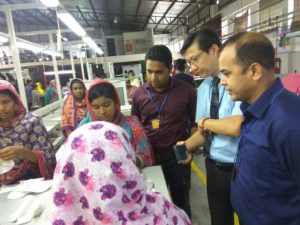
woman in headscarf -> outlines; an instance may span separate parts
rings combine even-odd
[[[87,110],[85,101],[86,89],[84,83],[79,79],[73,79],[70,84],[70,92],[66,100],[65,100],[63,108],[62,107],[61,129],[66,139],[68,137],[71,132],[75,130],[77,126],[85,116]]]
[[[60,149],[57,154],[57,164],[54,177],[53,186],[54,193],[53,200],[52,225],[86,224],[121,225],[145,225],[143,224],[164,225],[168,224],[177,225],[191,225],[190,220],[183,210],[178,208],[159,193],[148,191],[144,180],[134,163],[135,159],[134,153],[127,133],[119,127],[113,124],[105,122],[94,122],[85,125],[72,132],[67,141]]]
[[[81,125],[93,121],[104,121],[113,123],[122,127],[126,131],[129,136],[135,152],[137,159],[136,161],[139,168],[143,168],[145,166],[153,166],[153,154],[152,149],[148,141],[143,128],[138,118],[134,116],[124,116],[121,112],[120,101],[119,96],[116,89],[113,84],[108,81],[100,79],[96,79],[91,82],[86,98],[89,115],[79,124]]]
[[[51,80],[49,83],[49,84],[46,90],[45,91],[44,98],[45,106],[58,100],[58,96],[57,89],[56,85],[55,80]]]
[[[55,153],[51,144],[50,144],[46,130],[42,123],[41,119],[31,113],[26,113],[19,97],[13,85],[6,81],[1,80],[0,83],[0,159],[7,161],[8,160],[14,160],[15,165],[12,169],[5,173],[0,175],[0,186],[6,184],[14,183],[21,180],[39,177],[43,177],[47,179],[52,178],[53,172],[55,165]]]

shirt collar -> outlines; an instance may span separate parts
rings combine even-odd
[[[244,115],[246,112],[247,111],[248,112],[257,118],[261,118],[266,110],[267,110],[270,104],[272,104],[275,99],[283,88],[283,86],[280,80],[280,79],[277,78],[274,84],[265,91],[253,104],[249,104],[245,102],[242,103],[240,107]]]

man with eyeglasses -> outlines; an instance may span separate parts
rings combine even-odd
[[[241,103],[232,101],[228,93],[223,86],[219,84],[222,75],[219,70],[218,57],[221,44],[219,39],[216,33],[206,28],[197,32],[190,34],[184,42],[181,52],[185,58],[192,73],[193,74],[206,78],[198,88],[197,97],[196,121],[198,121],[199,132],[197,132],[191,137],[184,142],[179,144],[184,144],[188,151],[192,151],[203,145],[206,154],[205,163],[207,175],[207,189],[208,201],[211,218],[211,225],[234,225],[234,212],[230,200],[230,186],[234,162],[237,152],[238,138],[240,134],[240,129],[243,118],[239,107]]]

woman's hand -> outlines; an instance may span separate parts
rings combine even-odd
[[[30,150],[20,145],[21,146],[15,145],[17,146],[12,146],[6,147],[0,150],[0,158],[4,160],[8,160],[23,159],[28,160],[34,163],[36,163],[37,160],[35,154]]]

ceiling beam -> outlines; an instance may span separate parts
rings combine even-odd
[[[39,35],[52,33],[55,34],[57,33],[57,29],[52,29],[54,30],[42,30],[30,31],[20,32],[16,32],[16,35],[19,36],[26,36]],[[61,29],[61,33],[73,33],[73,31],[69,29]],[[84,28],[86,32],[87,31],[93,31],[96,29],[93,27],[87,27],[89,28]]]
[[[49,19],[53,25],[57,26],[57,24],[56,20],[50,17],[46,18]],[[36,10],[39,14],[40,15],[44,18],[45,15],[43,14],[42,13],[40,10],[36,9]]]
[[[142,0],[139,0],[139,1],[136,8],[135,14],[136,16],[135,21],[136,21],[138,13],[140,9]]]
[[[108,23],[110,22],[109,18],[109,14],[106,12],[102,12],[96,11],[96,14],[92,12],[93,11],[86,11],[82,12],[85,18],[88,18],[89,21],[96,21],[96,15],[101,23],[102,23],[102,27],[104,25],[103,23]],[[169,25],[171,21],[175,21],[172,23],[175,25],[186,25],[186,17],[181,17],[171,16],[173,17],[168,16],[164,16],[162,22],[161,20],[161,24],[165,25]],[[144,23],[142,22],[149,18],[149,15],[144,15],[128,14],[124,14],[131,22],[129,23],[139,24]],[[162,17],[160,16],[153,16],[149,19],[148,24],[157,24],[158,22]],[[84,19],[80,13],[76,10],[69,10],[69,12],[73,14],[78,20],[84,20]],[[122,17],[120,13],[115,13],[114,15],[118,17]]]
[[[76,8],[79,12],[87,25],[87,26],[91,26],[90,25],[88,21],[79,7],[80,6],[76,6]]]
[[[145,30],[146,26],[147,26],[148,22],[150,19],[155,9],[159,2],[158,0],[157,0],[154,5],[149,14],[142,28],[142,30]]]
[[[196,4],[208,2],[211,0],[160,0],[160,2],[172,2],[170,1],[177,3],[175,2],[182,3],[187,3]],[[151,1],[152,2],[155,0],[143,0],[146,2],[148,1],[149,2]]]
[[[114,19],[112,17],[111,10],[110,12],[108,1],[106,0],[104,0],[105,6],[104,7],[104,11],[106,11],[108,15],[108,22],[110,23],[111,27],[111,29],[113,29],[114,21],[113,22]]]
[[[16,12],[12,11],[13,18],[16,18],[18,14],[21,16],[22,16],[22,20],[26,20],[28,24],[31,24],[35,22],[36,21],[32,22],[34,21],[28,19],[28,13],[21,10],[19,10]],[[16,4],[10,0],[7,0],[5,1],[12,5]],[[46,24],[38,19],[36,19],[36,20],[44,25]],[[27,16],[24,16],[24,13],[26,13]],[[31,16],[30,17],[31,19]]]
[[[167,14],[173,6],[175,3],[176,2],[172,2],[169,6],[168,8],[163,15],[154,28],[153,31],[155,31],[158,26],[162,21]]]
[[[99,21],[99,19],[96,13],[95,8],[92,2],[92,0],[89,0],[89,2],[91,6],[92,10],[95,15],[96,20],[99,26],[101,27],[101,25]]]
[[[0,11],[2,10],[4,11],[8,9],[12,10],[16,10],[31,9],[44,9],[48,8],[41,3],[35,2],[37,3],[29,3],[17,4],[13,4],[1,5],[0,10]]]
[[[189,4],[185,6],[183,10],[177,15],[177,17],[181,17],[179,16],[184,13],[191,5],[191,3],[189,3]],[[169,26],[168,24],[167,27],[162,31],[165,32],[166,32],[168,28],[172,25],[173,25],[174,21],[175,23],[176,18],[175,18],[170,22]]]
[[[122,30],[125,28],[124,24],[125,26],[124,15],[125,5],[124,0],[121,0],[121,16],[119,20],[119,24],[120,23],[123,25],[121,26]]]

